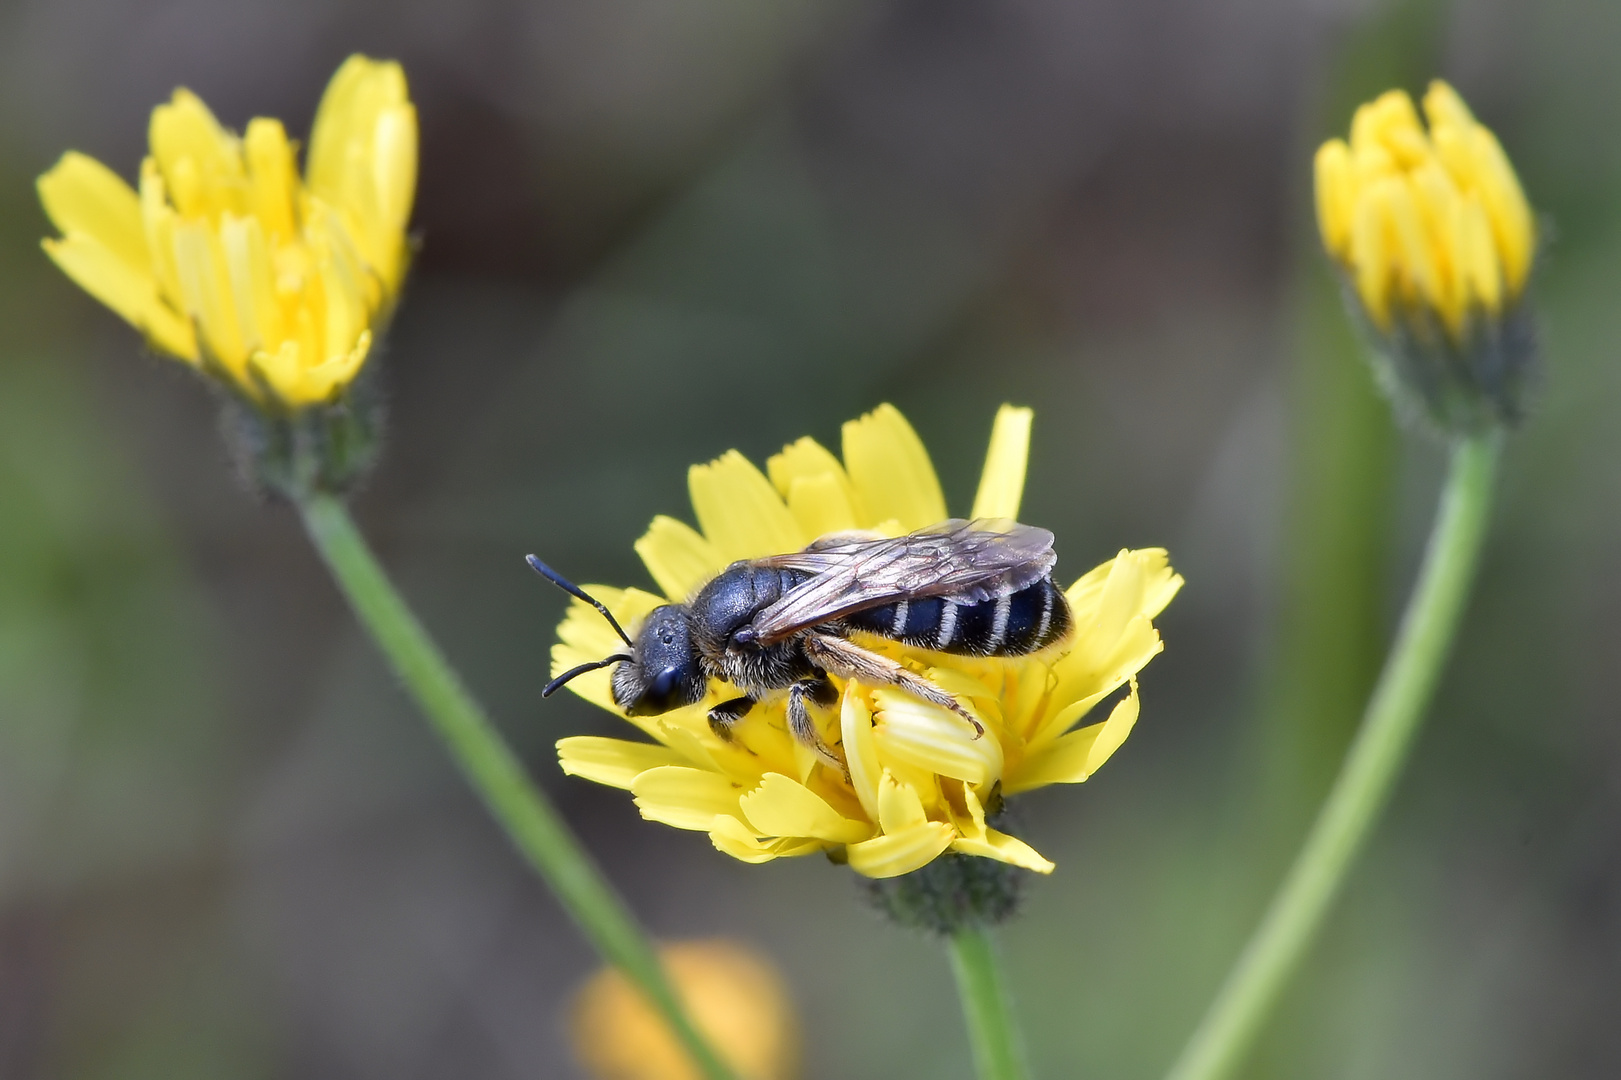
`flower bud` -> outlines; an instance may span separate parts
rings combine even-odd
[[[1407,93],[1394,89],[1357,109],[1348,140],[1331,139],[1318,150],[1315,161],[1317,217],[1323,244],[1341,272],[1351,306],[1374,345],[1381,382],[1400,405],[1426,415],[1445,432],[1472,432],[1517,421],[1537,349],[1526,295],[1538,249],[1536,221],[1503,148],[1446,82],[1434,81],[1422,100],[1427,129]]]

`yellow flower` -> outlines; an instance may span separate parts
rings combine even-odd
[[[782,978],[766,958],[736,942],[720,939],[666,944],[658,950],[666,970],[695,1024],[742,1080],[790,1080],[799,1074],[800,1040],[796,1016]],[[590,1074],[603,1080],[700,1080],[700,1075],[665,1021],[619,971],[605,967],[577,992],[569,1029],[577,1058]]]
[[[644,818],[707,832],[718,849],[748,863],[827,850],[870,878],[914,871],[947,851],[983,856],[1046,873],[1054,866],[1025,843],[988,825],[1002,797],[1050,784],[1084,781],[1122,744],[1139,715],[1135,675],[1163,646],[1151,622],[1183,584],[1160,549],[1126,551],[1081,577],[1067,591],[1077,629],[1063,644],[1033,657],[984,659],[922,652],[889,641],[863,641],[913,668],[969,704],[987,728],[980,739],[956,715],[892,689],[843,683],[837,705],[816,715],[824,741],[840,750],[849,775],[828,767],[787,731],[783,702],[761,702],[724,742],[710,731],[706,710],[737,692],[713,682],[703,702],[658,716],[629,718],[652,742],[576,736],[557,743],[564,771],[632,791]],[[633,588],[588,587],[629,627],[665,602],[682,602],[732,561],[794,551],[826,533],[858,529],[898,535],[938,523],[949,515],[927,450],[901,413],[888,404],[843,427],[843,462],[807,437],[771,457],[764,475],[735,450],[688,473],[698,529],[658,516],[635,547],[663,596]],[[1005,405],[998,414],[972,517],[1017,517],[1023,487],[1032,412]],[[596,611],[576,601],[560,628],[552,665],[557,673],[613,653],[620,643]],[[569,684],[579,695],[617,714],[606,669],[578,677]],[[1075,729],[1090,709],[1124,687],[1129,689],[1103,722]]]
[[[329,402],[346,390],[368,356],[374,329],[386,317],[402,282],[408,255],[405,231],[413,199],[417,151],[416,119],[400,65],[354,55],[340,67],[325,92],[311,134],[305,177],[296,173],[295,148],[277,119],[255,118],[241,137],[221,126],[200,99],[183,88],[152,112],[149,132],[150,152],[141,165],[138,193],[106,166],[81,153],[69,152],[37,182],[44,209],[63,236],[43,241],[46,252],[69,277],[141,331],[153,347],[216,375],[260,406],[292,411]]]
[[[1348,142],[1332,138],[1318,150],[1315,161],[1317,214],[1324,246],[1345,270],[1372,324],[1384,333],[1431,312],[1454,346],[1467,342],[1478,319],[1494,320],[1521,298],[1531,272],[1537,241],[1534,217],[1507,157],[1493,133],[1477,122],[1458,94],[1444,82],[1434,81],[1423,98],[1427,132],[1408,94],[1394,89],[1356,110]]]

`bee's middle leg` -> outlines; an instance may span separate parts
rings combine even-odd
[[[837,689],[825,675],[818,675],[812,678],[798,680],[789,686],[786,713],[789,731],[797,740],[814,750],[819,758],[848,775],[845,764],[823,740],[807,708],[806,701],[822,706],[832,705],[838,698]]]

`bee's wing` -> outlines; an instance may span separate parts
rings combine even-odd
[[[752,625],[762,643],[777,642],[804,628],[905,598],[948,595],[969,604],[1020,590],[1047,575],[1054,564],[1053,535],[1046,530],[999,519],[954,520],[900,537],[873,539],[849,533],[827,537],[800,552],[758,560],[758,564],[807,571],[817,575],[787,593],[755,616]]]

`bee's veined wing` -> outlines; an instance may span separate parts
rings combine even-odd
[[[849,533],[826,537],[800,552],[760,559],[757,564],[812,572],[815,577],[788,592],[753,618],[752,626],[762,644],[779,641],[804,628],[901,599],[948,595],[967,604],[1022,590],[1048,574],[1055,563],[1052,532],[1002,519],[952,520],[900,537],[875,539]]]

